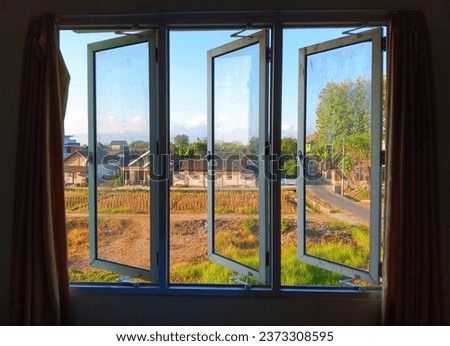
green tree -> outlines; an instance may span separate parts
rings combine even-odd
[[[282,169],[282,176],[289,178],[295,178],[297,175],[297,160],[293,159],[289,159],[285,161],[284,161]]]
[[[189,151],[189,138],[186,134],[181,134],[174,137],[173,145],[174,153],[183,156],[187,157],[190,156]]]
[[[333,82],[328,83],[323,89],[320,94],[319,101],[316,111],[317,118],[316,125],[318,135],[317,140],[317,146],[320,147],[332,146],[335,153],[339,152],[348,137],[355,134],[359,134],[370,133],[370,82],[363,78],[359,78],[355,81],[347,80],[339,83]]]
[[[226,153],[239,153],[244,152],[245,146],[239,141],[228,142],[222,141],[216,141],[215,144],[215,149],[216,153],[221,153],[219,152]]]
[[[281,155],[285,155],[290,158],[295,157],[296,157],[297,149],[297,139],[296,139],[292,137],[285,137],[281,139]]]
[[[206,138],[202,139],[197,138],[197,140],[191,143],[189,147],[190,147],[189,150],[191,152],[195,155],[202,157],[202,156],[206,155],[207,151],[207,140]]]
[[[138,140],[136,141],[132,141],[134,142],[130,143],[130,149],[147,149],[147,151],[149,147],[149,143],[148,141]]]
[[[258,155],[259,151],[259,141],[258,137],[252,137],[249,142],[248,147],[248,154],[257,155]]]

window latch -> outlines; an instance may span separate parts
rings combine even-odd
[[[243,281],[242,278],[246,278],[249,276],[233,276],[229,279],[232,281],[238,284],[242,284],[245,289],[250,289],[251,287],[251,285],[247,282]]]
[[[87,162],[90,164],[94,163],[93,162],[93,153],[90,151],[88,154],[88,158]]]
[[[353,280],[358,279],[356,278],[348,278],[340,280],[339,279],[339,283],[343,284],[350,287],[358,288],[360,290],[364,290],[364,288],[359,285],[354,283]]]
[[[133,286],[134,287],[139,287],[141,283],[131,280],[130,276],[125,276],[123,277],[119,277],[116,281],[116,282]]]
[[[304,163],[303,162],[304,156],[302,151],[300,150],[298,151],[298,155],[297,157],[300,164]]]

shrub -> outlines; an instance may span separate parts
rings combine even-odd
[[[241,220],[241,226],[244,230],[253,232],[256,228],[258,224],[257,220],[252,218],[246,218]]]

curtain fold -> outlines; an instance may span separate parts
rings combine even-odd
[[[30,21],[24,49],[21,88],[15,188],[14,221],[11,267],[11,324],[16,325],[57,325],[69,323],[69,284],[67,268],[67,252],[65,224],[64,184],[63,161],[63,120],[68,93],[69,75],[59,50],[54,16],[48,15]]]
[[[393,14],[390,26],[388,50],[388,70],[387,154],[385,240],[386,247],[384,263],[383,288],[383,324],[388,325],[438,325],[446,323],[445,300],[442,271],[441,236],[439,213],[439,168],[437,134],[437,122],[430,39],[424,16],[420,11],[406,11]]]

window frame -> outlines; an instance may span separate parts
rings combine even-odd
[[[352,279],[357,279],[374,284],[379,284],[381,273],[380,249],[381,221],[381,135],[382,129],[381,125],[382,113],[381,109],[382,97],[382,49],[381,45],[382,37],[382,28],[377,28],[362,31],[329,41],[323,42],[305,47],[299,48],[299,96],[298,133],[298,149],[300,164],[304,173],[297,178],[298,201],[306,201],[306,175],[305,171],[306,135],[305,129],[306,123],[307,63],[307,56],[322,53],[345,47],[367,42],[371,43],[371,103],[370,111],[371,177],[370,222],[369,269],[365,270],[348,266],[308,254],[306,250],[306,208],[298,208],[298,225],[304,225],[298,229],[298,258],[302,262],[337,273]]]
[[[140,295],[144,290],[149,293],[164,294],[200,294],[237,296],[242,295],[267,295],[315,293],[339,294],[361,292],[359,287],[298,287],[280,286],[280,272],[281,244],[274,229],[280,229],[281,219],[281,212],[272,213],[270,220],[272,282],[268,287],[254,287],[249,291],[237,286],[203,285],[186,285],[169,284],[169,263],[168,252],[169,237],[167,230],[169,223],[168,201],[169,197],[169,160],[160,154],[168,151],[169,108],[168,103],[169,92],[168,63],[168,38],[170,29],[203,29],[214,28],[218,29],[248,27],[248,23],[254,23],[259,28],[270,28],[272,45],[272,65],[270,73],[271,92],[269,97],[270,101],[270,126],[272,133],[270,140],[271,154],[280,157],[281,116],[273,116],[281,114],[282,48],[283,30],[289,28],[312,27],[322,26],[355,27],[362,23],[388,26],[389,11],[381,11],[347,11],[343,12],[327,11],[252,11],[243,13],[233,12],[218,13],[206,12],[196,12],[188,17],[178,13],[151,13],[146,15],[102,16],[59,16],[59,28],[83,31],[127,29],[131,30],[136,28],[136,22],[140,29],[157,29],[158,55],[157,73],[160,77],[158,81],[157,107],[159,116],[156,128],[157,133],[156,142],[156,170],[162,174],[155,176],[155,193],[151,196],[158,201],[158,217],[154,224],[159,241],[158,250],[159,267],[158,272],[158,286],[144,285],[138,288],[125,284],[97,284],[71,283],[71,287],[77,289],[96,289],[113,288],[116,293],[135,292]],[[280,204],[280,177],[276,176],[270,183],[269,203],[275,207]],[[271,162],[271,172],[275,172],[276,162]],[[278,272],[274,271],[273,267],[279,267]]]
[[[269,259],[267,255],[269,251],[268,199],[268,182],[261,173],[268,171],[267,162],[268,156],[265,151],[268,140],[268,91],[267,87],[269,64],[267,55],[268,43],[268,30],[262,30],[218,47],[208,51],[208,157],[208,220],[213,220],[208,225],[208,258],[214,262],[237,272],[246,277],[259,281],[263,284],[268,284],[270,280]],[[259,98],[258,107],[259,117],[258,121],[259,153],[258,168],[260,173],[257,182],[259,197],[258,229],[259,239],[259,269],[252,268],[215,252],[215,179],[216,175],[214,162],[216,155],[214,150],[215,144],[215,95],[214,91],[215,81],[215,59],[254,45],[259,45],[259,77],[258,94]],[[232,177],[225,174],[226,179],[232,179]]]
[[[152,138],[156,138],[157,133],[155,124],[157,119],[156,94],[151,90],[157,90],[156,59],[157,44],[155,32],[151,31],[146,31],[136,35],[128,35],[88,44],[87,48],[88,52],[88,114],[88,138],[89,146],[88,158],[88,178],[90,182],[89,193],[89,200],[94,202],[89,204],[89,261],[90,265],[96,268],[107,270],[120,274],[150,280],[156,280],[158,271],[157,244],[158,246],[158,233],[151,230],[155,229],[153,220],[157,219],[156,211],[151,210],[150,218],[150,266],[149,270],[100,258],[98,252],[98,222],[97,193],[98,189],[97,150],[97,126],[96,122],[97,118],[96,101],[97,88],[96,77],[96,53],[131,46],[135,44],[148,43],[148,52],[149,108],[149,115],[150,129],[149,134],[150,152],[156,152],[155,141],[150,140]],[[152,192],[154,187],[154,179],[151,179],[150,194],[151,204],[156,202]],[[151,154],[151,159],[155,156]],[[149,171],[153,174],[152,170]]]

